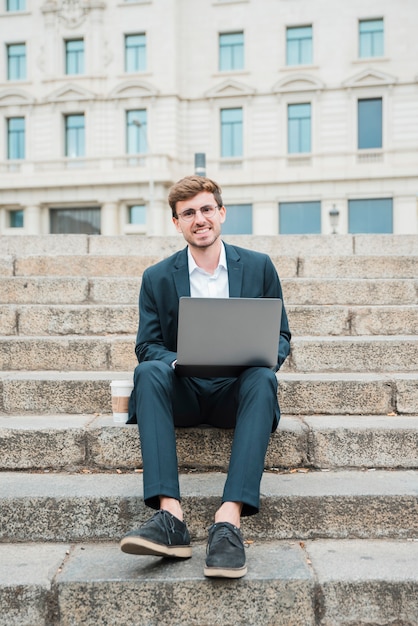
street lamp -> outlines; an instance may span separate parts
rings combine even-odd
[[[204,153],[195,153],[194,157],[195,173],[197,175],[202,176],[206,176],[206,154]]]
[[[336,228],[337,228],[339,217],[339,212],[334,203],[332,207],[333,208],[329,211],[330,225],[331,223],[332,234],[336,234],[337,232]]]
[[[139,130],[139,132],[142,132],[144,137],[147,156],[147,159],[149,163],[149,205],[150,211],[152,210],[154,201],[154,181],[153,174],[152,159],[150,147],[148,139],[147,133],[144,128],[144,124],[138,119],[133,119],[132,122]]]

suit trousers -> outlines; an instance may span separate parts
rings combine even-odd
[[[256,514],[259,509],[261,477],[263,473],[265,456],[271,432],[277,424],[280,415],[277,400],[277,380],[273,371],[263,367],[248,368],[238,378],[207,378],[179,377],[171,367],[162,361],[144,361],[136,367],[134,375],[134,392],[137,418],[140,436],[143,464],[144,498],[146,505],[158,510],[160,495],[182,500],[179,485],[175,427],[188,427],[206,424],[221,428],[235,428],[228,471],[221,501],[243,502],[242,516]]]

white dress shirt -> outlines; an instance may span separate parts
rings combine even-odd
[[[229,298],[229,292],[228,273],[225,249],[223,242],[221,242],[221,251],[218,265],[213,275],[197,266],[188,247],[188,261],[190,285],[190,291],[191,297],[204,297]]]

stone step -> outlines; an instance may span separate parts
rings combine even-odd
[[[281,408],[284,414],[305,415],[319,414],[332,415],[385,415],[389,413],[410,414],[418,414],[418,373],[393,373],[388,374],[366,373],[300,373],[278,372],[279,386],[278,395]],[[132,379],[132,371],[120,372],[102,371],[98,372],[36,371],[3,371],[0,378],[0,414],[35,413],[51,414],[62,413],[80,414],[111,413],[110,380],[115,379]]]
[[[0,370],[70,370],[74,371],[107,370],[116,371],[134,369],[137,363],[134,349],[135,345],[135,336],[84,337],[78,336],[52,337],[0,337]],[[304,372],[371,372],[416,371],[418,362],[418,336],[396,336],[392,337],[368,336],[366,337],[295,337],[292,341],[291,355],[283,366],[283,371]]]
[[[95,626],[99,624],[117,626],[171,626],[175,624],[202,626],[221,624],[225,626],[345,626],[352,624],[415,626],[417,622],[418,572],[418,541],[346,539],[298,542],[280,541],[250,543],[246,549],[248,574],[240,580],[208,580],[203,575],[205,545],[201,543],[194,546],[192,558],[184,561],[170,561],[147,556],[137,557],[122,553],[116,543],[72,545],[68,543],[0,545],[0,561],[6,565],[0,572],[0,626]],[[16,597],[26,600],[17,602]]]
[[[36,277],[7,277],[2,277],[2,288],[0,295],[0,304],[107,304],[137,304],[141,281],[140,277],[52,277],[48,276]],[[295,278],[282,280],[283,291],[286,305],[352,305],[356,306],[385,305],[416,305],[417,299],[418,279],[367,279]]]
[[[418,536],[418,470],[358,470],[342,471],[315,471],[304,473],[264,473],[261,484],[261,507],[259,515],[243,518],[243,530],[246,536],[255,540],[334,538],[413,538]],[[47,473],[1,472],[0,505],[2,513],[2,542],[115,540],[147,519],[151,513],[142,500],[142,476],[137,473]],[[219,506],[226,475],[218,472],[180,474],[180,480],[183,508],[192,537],[196,540],[203,539],[215,511]]]
[[[295,256],[316,256],[320,254],[326,256],[356,255],[361,256],[379,255],[392,256],[418,256],[418,237],[414,235],[397,235],[359,234],[352,235],[226,235],[222,238],[231,244],[265,252],[270,255],[277,254]],[[2,236],[2,255],[15,255],[22,256],[46,254],[57,255],[120,255],[122,249],[125,255],[160,255],[167,256],[184,246],[184,240],[180,235],[174,234],[170,236],[148,236],[138,235],[120,236],[56,235],[38,235]]]
[[[282,416],[279,428],[271,437],[265,461],[265,469],[287,468],[292,469],[391,468],[418,469],[418,416]],[[111,416],[77,415],[13,415],[8,417],[0,417],[0,470],[59,470],[74,471],[84,469],[93,471],[115,469],[126,471],[143,467],[137,426],[114,423]],[[233,434],[232,430],[222,430],[209,427],[177,429],[177,451],[180,470],[227,470]]]
[[[51,335],[97,335],[116,334],[123,335],[136,334],[138,323],[138,304],[127,304],[97,305],[89,304],[73,305],[69,304],[59,305],[46,304],[42,305],[31,304],[18,306],[3,304],[0,308],[0,335],[36,336]],[[334,336],[383,335],[416,335],[418,328],[418,309],[417,305],[405,306],[399,304],[390,306],[358,306],[330,305],[326,306],[290,305],[286,307],[288,315],[290,327],[294,337],[305,335],[315,336],[330,335]]]
[[[41,276],[141,276],[146,268],[164,258],[164,254],[138,254],[134,256],[121,253],[117,255],[93,255],[89,254],[77,255],[52,255],[0,256],[0,275],[22,277]],[[357,256],[353,255],[335,256],[322,255],[301,257],[275,254],[271,257],[281,278],[305,277],[324,278],[417,278],[418,258],[413,256]]]

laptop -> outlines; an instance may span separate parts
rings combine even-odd
[[[276,367],[277,361],[282,309],[282,300],[270,298],[205,298],[181,297],[179,303],[179,308],[176,373],[181,376],[208,377],[236,377],[245,369],[252,366]]]

